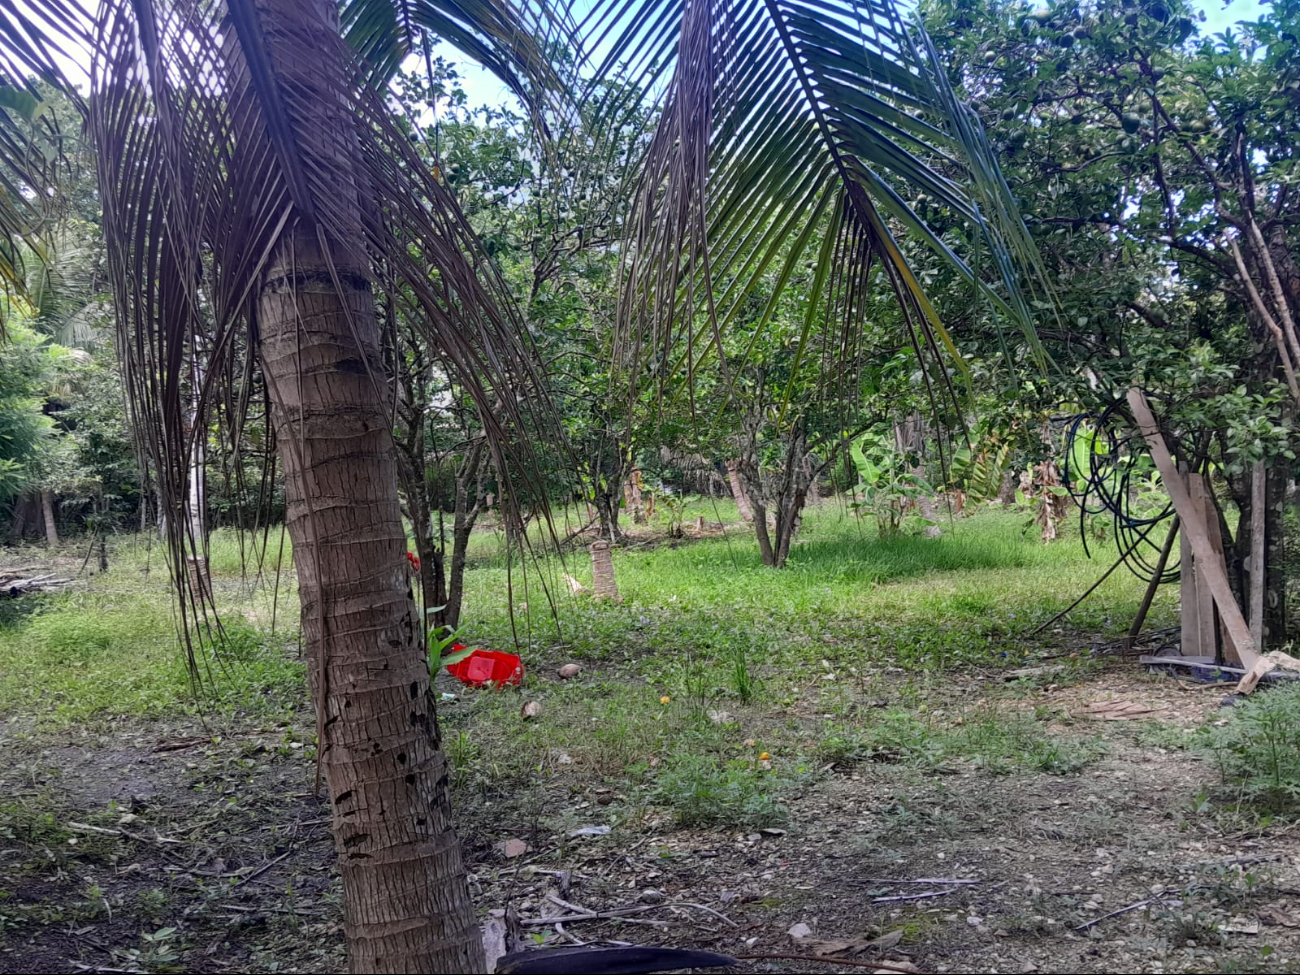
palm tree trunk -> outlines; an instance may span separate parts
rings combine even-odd
[[[321,761],[333,803],[333,827],[342,871],[351,972],[384,973],[483,972],[484,959],[460,846],[453,828],[446,761],[440,742],[430,677],[409,581],[394,448],[380,386],[379,332],[360,215],[352,123],[335,93],[342,88],[342,65],[330,56],[338,30],[336,8],[327,0],[258,0],[257,7],[273,72],[280,86],[311,94],[315,117],[295,119],[300,151],[313,171],[336,175],[335,213],[355,201],[355,232],[325,238],[305,218],[287,231],[265,275],[257,302],[261,360],[269,388],[288,500],[288,528],[294,544],[313,694],[317,709]]]
[[[41,500],[47,544],[52,548],[56,547],[59,543],[59,537],[55,517],[54,502],[53,504],[54,495],[52,491],[46,490],[41,492]]]

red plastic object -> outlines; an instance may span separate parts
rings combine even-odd
[[[519,685],[522,681],[525,667],[519,655],[499,651],[476,649],[469,656],[457,663],[446,667],[450,674],[469,686],[480,687],[490,684],[499,687]],[[453,645],[453,653],[465,649],[460,645]]]

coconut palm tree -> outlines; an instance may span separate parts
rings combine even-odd
[[[476,400],[501,469],[538,383],[520,319],[446,187],[426,169],[388,116],[383,83],[429,32],[451,41],[501,74],[525,98],[557,84],[543,52],[555,20],[500,0],[347,0],[341,11],[329,0],[104,0],[93,20],[63,0],[25,0],[25,18],[0,15],[0,63],[16,91],[33,71],[54,79],[60,59],[90,53],[93,67],[84,108],[94,143],[122,360],[135,419],[157,475],[187,634],[206,595],[190,586],[184,555],[200,547],[183,514],[197,438],[206,436],[205,407],[235,385],[232,401],[247,404],[253,384],[265,384],[287,493],[323,772],[333,804],[352,972],[475,972],[485,966],[450,804],[427,663],[409,591],[377,302],[418,322]],[[917,322],[918,342],[938,347],[946,338],[894,239],[888,219],[917,233],[976,278],[904,200],[900,187],[920,188],[979,230],[1002,276],[987,289],[990,299],[1019,314],[1013,259],[1024,256],[1022,230],[977,124],[951,93],[922,33],[906,28],[890,0],[600,0],[586,23],[586,38],[608,64],[625,62],[651,80],[670,70],[662,130],[645,162],[623,306],[625,364],[652,347],[696,370],[702,360],[695,322],[710,336],[725,328],[749,282],[776,265],[781,285],[822,228],[814,288],[855,324],[871,265],[878,261]],[[42,191],[54,174],[22,170],[22,146],[3,134],[30,130],[0,101],[0,169],[16,184]],[[0,212],[7,241],[35,226]],[[207,360],[202,371],[188,366],[198,349]]]

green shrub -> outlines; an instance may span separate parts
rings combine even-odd
[[[114,641],[113,630],[103,616],[88,614],[73,614],[55,610],[38,616],[33,620],[28,628],[28,636],[36,646],[53,660],[60,662],[84,661],[102,655],[112,648]]]
[[[1260,692],[1234,707],[1226,724],[1202,730],[1198,736],[1200,746],[1217,760],[1226,785],[1235,788],[1243,801],[1270,813],[1295,815],[1300,812],[1300,687],[1286,686]]]
[[[776,773],[739,759],[724,762],[716,756],[687,753],[681,753],[672,757],[656,777],[654,799],[671,809],[680,826],[741,826],[755,828],[771,826],[786,819],[789,811],[775,798],[787,786]]]

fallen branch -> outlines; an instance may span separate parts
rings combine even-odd
[[[1160,899],[1153,897],[1135,903],[1074,927],[1075,932],[1087,930],[1109,919],[1120,916],[1145,907]]]
[[[323,916],[321,911],[306,909],[296,909],[267,906],[254,907],[250,906],[228,904],[222,906],[220,910],[237,912],[245,914],[273,913],[294,916],[307,916],[318,917]]]
[[[933,891],[912,895],[904,895],[888,896],[873,898],[872,903],[902,902],[913,901],[937,898],[957,892],[958,888],[952,888],[952,889],[940,891]]]
[[[71,821],[64,824],[69,830],[102,835],[117,836],[139,843],[149,843],[160,846],[167,845],[179,846],[184,845],[182,841],[177,839],[158,835],[156,831],[152,838],[142,834],[122,829],[115,829],[100,827]]]
[[[57,578],[52,574],[27,578],[0,576],[0,595],[14,597],[35,592],[53,592],[73,583],[74,579],[64,578]]]
[[[265,863],[255,871],[242,878],[233,885],[232,889],[240,887],[252,881],[261,876],[278,864],[286,859],[295,851],[291,849],[272,860]]]
[[[684,902],[667,902],[656,905],[636,905],[601,911],[586,908],[566,901],[554,895],[547,894],[548,900],[574,913],[566,915],[538,918],[522,919],[521,923],[526,926],[549,926],[595,920],[622,920],[632,923],[647,923],[656,926],[663,926],[668,922],[634,918],[633,915],[669,908],[688,908],[698,910],[714,916],[733,928],[740,926],[726,915],[704,905]]]

